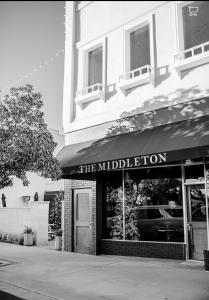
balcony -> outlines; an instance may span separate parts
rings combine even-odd
[[[179,74],[181,71],[195,67],[209,62],[209,42],[207,42],[202,44],[191,48],[180,52],[175,55],[174,58],[174,67]]]
[[[99,83],[92,85],[85,88],[81,90],[76,92],[76,95],[75,102],[81,106],[85,103],[87,103],[94,100],[99,99],[104,99],[104,85],[103,85]]]
[[[149,65],[146,65],[144,66],[128,72],[124,74],[119,77],[119,82],[118,87],[123,91],[125,91],[127,89],[133,88],[133,87],[141,85],[145,83],[153,83],[154,77],[154,72],[153,68]]]

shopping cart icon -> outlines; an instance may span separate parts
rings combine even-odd
[[[197,16],[198,10],[199,12],[199,7],[194,7],[188,6],[189,10],[189,15],[192,16]]]

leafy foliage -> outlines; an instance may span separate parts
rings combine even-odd
[[[64,198],[63,192],[58,192],[51,196],[45,196],[45,200],[50,200],[49,209],[49,224],[53,224],[53,229],[59,229],[61,226],[61,216],[62,204],[63,196]]]
[[[63,231],[62,230],[61,228],[60,228],[56,230],[55,233],[56,236],[62,236]]]
[[[16,88],[11,88],[9,93],[2,98],[0,102],[0,189],[13,185],[12,176],[15,176],[23,181],[24,186],[29,184],[26,175],[26,171],[34,172],[41,176],[55,180],[59,179],[61,176],[61,172],[58,161],[52,156],[56,145],[51,134],[48,130],[43,117],[43,113],[41,110],[43,103],[41,94],[33,91],[33,87],[29,84],[24,86]]]
[[[110,236],[114,239],[123,240],[123,197],[121,188],[109,187],[107,185],[107,210],[108,208],[107,214],[112,217],[112,222],[110,232]],[[133,209],[135,206],[135,198],[133,194],[133,190],[130,184],[126,182],[125,189],[125,239],[130,240],[138,240],[140,237],[137,226],[136,227],[135,215]]]
[[[132,179],[128,178],[125,182],[125,201],[124,205],[125,211],[125,240],[136,240],[140,239],[140,228],[138,228],[136,219],[135,208],[139,206],[150,205],[167,205],[169,201],[174,201],[177,205],[181,205],[181,199],[179,195],[181,195],[181,180],[174,178],[141,179],[139,178]],[[119,240],[123,239],[123,195],[121,186],[116,186],[109,184],[111,185],[107,185],[107,200],[107,220],[108,224],[107,229],[108,233],[108,237]]]
[[[29,233],[33,233],[32,228],[27,226],[26,226],[24,230],[24,233],[28,234]]]

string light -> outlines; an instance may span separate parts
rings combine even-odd
[[[36,67],[32,69],[33,70],[29,72],[24,75],[15,81],[8,85],[2,88],[0,88],[0,94],[4,91],[10,88],[24,79],[29,77],[30,76],[31,76],[36,72],[41,69],[43,69],[44,66],[49,64],[50,62],[51,60],[51,62],[55,60],[55,58],[60,56],[62,52],[63,53],[64,53],[64,49],[63,49],[59,51],[55,54],[55,55],[46,60],[44,60],[46,61],[38,66],[40,67]]]

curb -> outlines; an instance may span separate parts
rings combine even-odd
[[[62,298],[58,298],[44,294],[41,293],[21,286],[9,283],[4,281],[0,281],[0,294],[1,292],[1,291],[9,295],[11,295],[15,296],[19,299],[30,300],[65,300]]]

